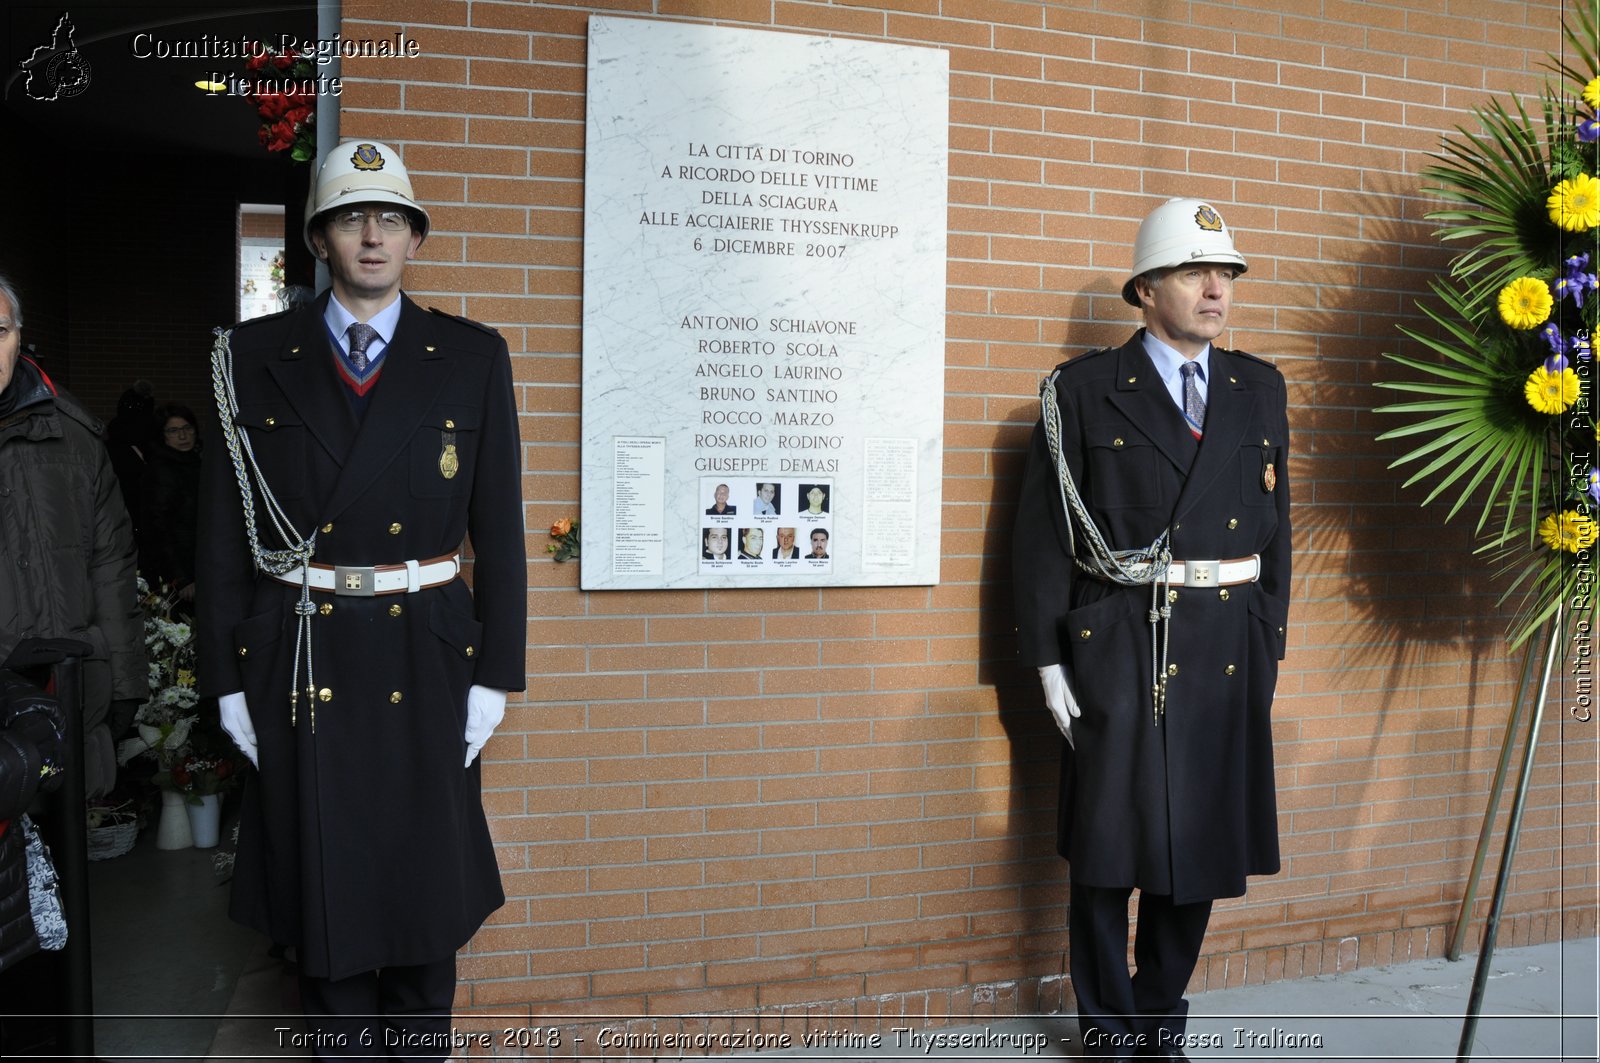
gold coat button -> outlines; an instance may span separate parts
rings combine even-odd
[[[1225,675],[1231,676],[1235,673],[1236,669],[1235,665],[1229,664],[1224,668]]]
[[[1264,448],[1270,446],[1269,440],[1263,437],[1261,444]]]
[[[1233,530],[1237,528],[1239,522],[1237,518],[1230,518],[1227,524],[1228,530]]]
[[[1079,633],[1079,638],[1085,640],[1089,639],[1092,633],[1091,629],[1081,629]]]
[[[465,648],[464,652],[465,656],[470,657],[474,656],[475,651],[474,647],[469,645]]]
[[[399,704],[403,699],[403,694],[399,691],[393,691],[389,696],[389,701],[393,704]]]
[[[1124,441],[1121,437],[1113,439],[1113,447],[1119,448],[1125,446]]]
[[[451,419],[446,419],[444,422],[444,427],[447,429],[455,429],[455,422]]]
[[[275,417],[267,417],[264,422],[267,427],[274,427],[276,423]]]
[[[1127,383],[1131,384],[1135,384],[1137,380],[1137,376],[1131,376],[1127,379]]]
[[[389,607],[388,612],[391,617],[397,617],[403,614],[403,609],[401,605],[397,604],[393,604]]]
[[[389,534],[394,535],[400,534],[402,527],[401,523],[395,522],[388,527]]]
[[[330,615],[333,611],[333,607],[332,603],[324,603],[319,608],[320,614],[325,617]]]
[[[335,527],[331,522],[323,525],[320,529],[322,533],[331,533]]]
[[[1221,588],[1219,591],[1219,599],[1226,602],[1230,597],[1230,591],[1226,588]]]
[[[241,646],[238,650],[238,655],[241,657],[245,657],[248,655],[248,651],[247,647]]]
[[[1167,673],[1170,676],[1176,676],[1179,671],[1178,664],[1168,664]]]
[[[327,688],[323,688],[318,693],[319,700],[326,703],[331,701],[333,696],[331,689]]]

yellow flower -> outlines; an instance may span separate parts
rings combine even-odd
[[[1592,519],[1570,509],[1559,514],[1550,513],[1539,524],[1539,534],[1549,548],[1574,553],[1593,546],[1600,535],[1600,526]]]
[[[1600,181],[1586,174],[1562,180],[1551,193],[1546,201],[1551,220],[1565,230],[1575,232],[1588,231],[1600,223]]]
[[[1500,292],[1498,298],[1499,313],[1503,321],[1513,329],[1526,330],[1536,328],[1547,320],[1553,305],[1553,300],[1549,287],[1544,281],[1530,277],[1522,277],[1505,286]]]
[[[195,679],[193,671],[188,669],[179,668],[177,671],[177,684],[184,687],[193,687],[195,684]]]
[[[1575,371],[1570,367],[1553,374],[1540,365],[1529,377],[1525,384],[1525,397],[1531,407],[1542,414],[1561,414],[1576,402],[1580,392],[1580,381]]]
[[[1592,108],[1600,110],[1600,77],[1597,77],[1586,85],[1582,93],[1583,99]]]

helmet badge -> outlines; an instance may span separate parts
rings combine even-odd
[[[354,167],[360,171],[377,171],[383,169],[386,161],[375,145],[368,143],[360,143],[356,148],[351,160]]]
[[[1210,205],[1202,204],[1195,214],[1195,222],[1200,229],[1209,232],[1222,232],[1224,227],[1222,218]]]

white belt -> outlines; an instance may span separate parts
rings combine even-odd
[[[1245,558],[1222,560],[1205,560],[1171,561],[1168,571],[1168,582],[1174,586],[1206,588],[1236,585],[1258,581],[1260,574],[1260,555],[1252,555]]]
[[[460,554],[453,554],[422,561],[410,560],[396,564],[369,566],[341,566],[313,563],[308,566],[298,566],[273,578],[285,584],[300,586],[304,581],[313,590],[331,592],[340,596],[369,596],[408,593],[449,583],[460,573]]]

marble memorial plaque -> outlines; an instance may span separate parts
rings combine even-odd
[[[595,16],[589,29],[585,198],[582,446],[582,585],[585,589],[910,585],[938,583],[941,505],[947,198],[948,55],[943,50],[744,29]]]

